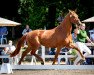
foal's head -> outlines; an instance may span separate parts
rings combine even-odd
[[[76,15],[75,11],[69,10],[70,18],[71,23],[78,25],[82,24],[81,23],[79,19],[77,13]]]

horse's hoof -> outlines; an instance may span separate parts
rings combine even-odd
[[[18,65],[22,65],[20,64],[18,63]]]
[[[10,52],[10,57],[14,57],[13,56]]]
[[[55,65],[53,62],[52,65]]]
[[[41,62],[41,65],[44,65],[44,62]]]
[[[81,59],[77,62],[81,64],[86,60]]]
[[[18,64],[19,65],[21,65],[20,61]]]
[[[81,59],[85,61],[86,60],[84,56],[83,58]]]

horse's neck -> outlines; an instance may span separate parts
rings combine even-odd
[[[72,22],[71,24],[70,19],[69,14],[68,14],[61,23],[60,26],[61,27],[63,28],[63,32],[64,31],[67,33],[71,33],[72,27]]]

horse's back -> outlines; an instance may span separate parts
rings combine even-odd
[[[58,31],[54,29],[50,29],[52,30],[36,30],[29,32],[27,36],[29,37],[27,38],[29,41],[29,38],[34,45],[35,43],[38,44],[45,45],[43,46],[50,47],[56,47],[61,45],[65,45],[71,41],[71,36],[69,35],[70,36],[65,36],[63,32],[61,31],[62,30]],[[62,32],[62,34],[59,33]],[[33,40],[33,41],[32,42],[32,40]]]

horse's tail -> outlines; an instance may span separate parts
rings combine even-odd
[[[15,50],[15,51],[10,54],[10,57],[16,56],[20,51],[21,46],[24,42],[25,39],[26,41],[26,35],[23,35],[20,39],[17,44],[17,46]]]

